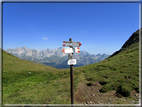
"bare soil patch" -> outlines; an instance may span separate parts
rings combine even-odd
[[[126,98],[119,94],[118,93],[117,95],[115,90],[107,92],[108,93],[102,93],[99,91],[102,87],[102,85],[98,82],[94,83],[92,84],[94,85],[88,86],[86,85],[88,84],[82,83],[78,84],[77,89],[77,90],[74,94],[74,98],[76,103],[79,104],[120,104],[118,103],[123,102],[123,104],[130,104],[137,103],[138,101],[127,99],[129,98]],[[137,96],[139,95],[135,90],[131,92],[131,97],[135,99],[136,99],[140,98]]]

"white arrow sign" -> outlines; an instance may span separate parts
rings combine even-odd
[[[69,59],[68,61],[68,65],[75,65],[76,63],[76,59]]]
[[[79,42],[73,42],[67,41],[63,41],[63,46],[69,46],[76,47],[80,47],[82,44]]]
[[[74,53],[80,53],[80,48],[78,47],[74,48],[73,49]]]
[[[73,49],[71,48],[64,48],[62,51],[65,53],[73,53]]]
[[[80,53],[80,48],[78,47],[76,48],[64,48],[62,51],[65,53]]]

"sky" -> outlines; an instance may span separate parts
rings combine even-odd
[[[32,49],[43,50],[48,48],[51,49],[55,49],[63,46],[63,41],[69,41],[69,37],[75,42],[81,42],[80,50],[86,51],[90,53],[95,55],[99,53],[101,54],[105,53],[108,54],[112,54],[116,51],[118,51],[134,32],[139,29],[139,3],[3,3],[3,49],[5,50],[9,48],[24,47]],[[69,47],[64,47],[67,48]]]

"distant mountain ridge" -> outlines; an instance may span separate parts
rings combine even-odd
[[[44,50],[40,50],[32,49],[24,47],[20,48],[21,47],[18,47],[14,49],[12,48],[8,48],[6,51],[11,54],[12,54],[17,57],[23,59],[31,61],[37,62],[48,65],[58,68],[69,68],[68,64],[67,66],[68,54],[64,53],[63,53],[62,49],[64,48],[62,47],[61,47],[54,49],[50,49],[48,48]],[[98,62],[103,60],[107,58],[109,55],[104,53],[104,54],[100,55],[102,54],[96,54],[98,55],[91,54],[85,51],[80,51],[80,53],[75,53],[73,57],[74,58],[77,60],[77,65],[74,66],[78,67],[76,66],[81,66],[90,64]]]

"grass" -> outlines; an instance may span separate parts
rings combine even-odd
[[[102,61],[95,64],[88,65],[81,67],[79,67],[75,68],[85,73],[86,80],[90,81],[90,83],[94,83],[98,81],[103,85],[101,92],[107,92],[112,90],[112,87],[114,87],[114,91],[115,90],[125,96],[127,96],[126,97],[130,95],[130,93],[132,90],[136,90],[138,93],[139,83],[139,52],[138,43],[136,43],[128,48],[127,50],[123,51],[117,55],[108,59]]]
[[[4,51],[3,52],[3,73],[2,71],[3,77],[3,103],[6,104],[70,104],[70,69],[58,69],[48,66],[41,65],[37,63],[33,63],[25,60],[20,59]],[[130,92],[133,90],[137,90],[135,91],[139,92],[139,52],[138,43],[132,45],[127,49],[121,52],[117,55],[108,59],[104,60],[100,62],[84,66],[74,68],[74,86],[75,92],[77,89],[77,85],[82,82],[83,83],[94,83],[98,81],[99,81],[99,83],[103,85],[103,87],[100,91],[104,93],[112,90],[116,90],[119,94],[120,93],[126,97],[130,98]],[[85,79],[84,77],[85,74]]]
[[[66,104],[71,102],[67,101],[70,99],[67,97],[66,96],[70,95],[69,78],[69,70],[59,70],[55,68],[38,64],[32,63],[28,61],[19,59],[9,54],[4,51],[3,52],[3,103],[6,104],[44,104],[48,103],[59,104],[61,103]],[[47,100],[51,98],[52,95],[52,100]],[[66,97],[65,99],[61,99],[64,97]],[[59,86],[62,85],[61,87]]]

